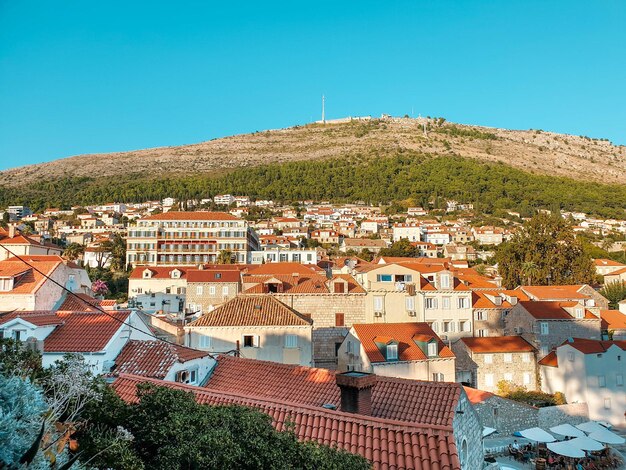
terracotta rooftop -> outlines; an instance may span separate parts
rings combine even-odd
[[[558,358],[555,351],[554,350],[550,352],[540,360],[538,362],[539,365],[553,367],[558,367]]]
[[[46,280],[45,276],[34,270],[28,264],[14,258],[0,262],[0,278],[13,278],[17,277],[14,282],[13,289],[9,291],[1,291],[0,295],[31,294],[35,292],[44,284]],[[42,261],[29,259],[28,262],[34,266],[45,275],[49,276],[62,264],[62,260],[58,257],[49,257],[56,259]]]
[[[195,269],[187,271],[187,281],[191,283],[195,282],[202,283],[238,283],[240,280],[240,271],[230,269],[222,270],[214,269],[206,270]]]
[[[227,356],[219,356],[213,373],[205,387],[215,391],[247,395],[254,395],[279,401],[292,401],[310,406],[319,407],[327,403],[340,407],[340,391],[336,384],[335,372],[323,369]],[[379,418],[431,425],[451,426],[455,408],[461,393],[461,384],[454,383],[419,381],[377,376],[377,382],[372,391],[372,415]]]
[[[269,263],[258,265],[250,266],[248,273],[252,275],[292,275],[293,273],[297,273],[301,275],[311,275],[312,273],[323,274],[324,272],[322,269],[315,265],[305,265],[300,263],[290,262],[278,262],[276,263]]]
[[[111,385],[122,399],[131,402],[136,401],[136,387],[139,383],[148,382],[158,385],[190,391],[194,393],[199,403],[210,405],[241,405],[257,408],[270,416],[274,427],[280,431],[285,430],[288,423],[294,423],[294,431],[300,440],[312,440],[326,445],[335,446],[352,453],[359,454],[371,461],[375,469],[426,469],[455,470],[461,468],[457,450],[451,426],[438,426],[410,425],[405,422],[363,416],[306,405],[292,400],[279,400],[253,395],[215,391],[192,386],[123,374]]]
[[[373,247],[371,246],[377,247],[384,248],[388,245],[384,240],[380,239],[375,239],[345,238],[343,243],[347,246],[352,247]]]
[[[614,345],[626,351],[626,340],[618,341],[607,341],[578,338],[573,338],[573,341],[565,341],[561,346],[568,345],[578,350],[584,354],[593,354],[606,352],[610,347]]]
[[[204,220],[208,221],[221,220],[242,220],[229,213],[221,212],[216,212],[200,211],[190,212],[168,211],[167,213],[155,214],[142,218],[145,220],[178,220],[182,221],[193,220]]]
[[[115,367],[112,371],[116,374],[131,374],[159,379],[164,379],[173,366],[177,363],[183,363],[187,361],[209,356],[208,352],[196,350],[182,346],[170,344],[160,341],[152,341],[130,340],[126,344],[117,357],[115,361]]]
[[[563,300],[586,299],[590,296],[579,292],[585,285],[563,285],[561,286],[524,286],[517,288],[522,290],[531,298],[538,300]]]
[[[171,272],[175,270],[180,271],[180,280],[185,278],[190,267],[178,266],[163,267],[143,266],[138,266],[133,269],[130,275],[129,279],[144,279],[143,274],[145,270],[149,270],[151,273],[151,279],[162,279],[171,278]]]
[[[626,329],[626,315],[618,310],[600,310],[601,324],[602,329],[613,330]]]
[[[471,337],[461,338],[461,341],[474,353],[510,353],[533,352],[537,350],[534,347],[520,336],[502,336],[498,337]]]
[[[20,318],[36,326],[45,326],[58,325],[64,322],[63,320],[53,312],[49,311],[13,311],[5,313],[0,313],[0,326],[16,318]]]
[[[618,267],[618,266],[622,267],[626,267],[626,265],[622,263],[609,259],[595,259],[594,262],[595,266],[599,266],[600,267],[605,266],[609,266]]]
[[[455,358],[452,352],[426,323],[412,322],[414,323],[384,323],[354,324],[353,328],[371,362],[387,362],[386,358],[379,347],[376,343],[376,338],[386,337],[391,338],[398,342],[398,361],[411,361],[426,360],[429,358],[422,349],[416,344],[415,339],[419,340],[424,338],[415,335],[434,338],[438,345],[438,358]]]
[[[248,326],[310,326],[313,322],[269,295],[252,295],[236,297],[223,304],[212,311],[207,313],[188,325],[190,327]]]
[[[580,305],[578,302],[572,301],[567,302],[551,301],[522,301],[518,303],[525,308],[535,319],[542,320],[571,320],[575,318],[573,315],[568,312],[565,308],[574,308]],[[597,317],[585,309],[584,319],[597,319]]]
[[[495,395],[490,392],[480,390],[465,386],[463,387],[467,395],[469,400],[473,405],[478,404],[483,402],[487,399]]]
[[[57,311],[68,312],[73,312],[77,311],[82,312],[96,312],[100,311],[96,307],[101,307],[102,300],[93,298],[86,294],[80,293],[72,295],[67,294],[63,302],[57,309]]]

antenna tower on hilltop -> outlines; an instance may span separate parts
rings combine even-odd
[[[325,124],[326,123],[325,118],[325,97],[326,96],[322,95],[322,116],[321,114],[322,119],[321,119],[323,124]]]

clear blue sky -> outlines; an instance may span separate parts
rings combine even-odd
[[[608,138],[619,144],[626,144],[626,1],[485,0],[277,2],[101,1],[36,1],[0,0],[0,169],[85,153],[116,151],[199,142],[221,136],[306,123],[319,118],[322,92],[327,96],[327,117],[410,113],[444,117],[452,121],[510,128],[533,128]]]

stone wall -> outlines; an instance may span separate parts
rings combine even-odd
[[[484,336],[504,336],[504,322],[502,314],[503,311],[508,310],[503,308],[499,309],[486,309],[478,308],[473,310],[474,314],[474,330],[475,336],[479,336],[478,331],[480,330],[484,330],[488,333]],[[481,313],[482,314],[483,320],[478,319]]]
[[[482,426],[496,429],[501,436],[506,436],[511,434],[516,431],[538,426],[538,409],[532,406],[494,395],[479,403],[473,405],[478,415]]]
[[[201,308],[202,313],[206,313],[212,308],[218,306],[227,301],[237,296],[240,290],[240,286],[238,282],[195,282],[188,284],[186,295],[186,305],[191,308],[198,310]],[[224,288],[228,288],[228,293],[224,295]],[[211,295],[211,288],[215,290]]]
[[[472,406],[465,392],[462,390],[453,420],[453,432],[455,439],[458,454],[462,461],[462,469],[472,470],[481,468],[484,460],[484,455],[482,443],[482,427],[478,416],[475,410]]]
[[[589,420],[589,414],[588,405],[585,403],[574,403],[563,405],[546,407],[538,409],[538,426],[547,429],[554,426],[565,423],[576,425]]]

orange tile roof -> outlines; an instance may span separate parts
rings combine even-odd
[[[562,345],[568,345],[576,349],[585,354],[593,354],[606,352],[611,346],[615,345],[624,350],[626,350],[626,340],[618,341],[607,341],[577,338],[573,338],[573,341],[565,341]]]
[[[169,211],[169,212],[158,214],[154,214],[143,218],[143,220],[178,220],[182,221],[189,220],[204,220],[208,221],[219,220],[242,220],[229,213],[221,212],[198,211],[192,212]]]
[[[347,274],[336,275],[329,281],[326,276],[311,272],[297,275],[297,276],[282,274],[272,274],[260,275],[255,273],[243,275],[242,280],[244,284],[248,285],[244,292],[246,294],[252,294],[267,293],[263,286],[265,283],[277,281],[282,284],[282,289],[281,293],[288,294],[327,294],[331,292],[329,285],[336,280],[343,280],[347,282],[347,293],[353,294],[356,293],[364,294],[366,292],[351,275]]]
[[[519,288],[525,292],[530,297],[539,300],[563,300],[584,299],[589,298],[589,296],[578,291],[584,286],[582,285],[563,285],[561,286],[523,286]]]
[[[595,265],[600,267],[605,266],[617,266],[626,267],[626,265],[622,263],[609,259],[595,259],[594,262]]]
[[[571,320],[575,318],[563,307],[572,308],[578,306],[578,302],[572,301],[568,302],[550,301],[522,301],[518,303],[525,308],[535,319],[542,320]],[[597,317],[585,309],[585,319],[596,319]]]
[[[603,277],[617,276],[626,273],[626,267],[619,269],[610,273],[608,273]]]
[[[190,283],[196,282],[201,283],[238,283],[240,280],[240,271],[231,269],[221,270],[216,269],[204,270],[195,269],[187,271],[187,281]]]
[[[306,326],[311,325],[312,321],[269,295],[242,296],[233,298],[212,311],[207,313],[188,325],[190,327],[248,326]]]
[[[427,335],[436,339],[438,344],[439,358],[455,358],[452,352],[426,323],[413,322],[411,323],[384,323],[354,324],[353,327],[370,361],[374,363],[379,362],[388,362],[374,341],[378,337],[387,337],[392,338],[399,342],[398,349],[398,361],[409,361],[426,360],[429,358],[414,341],[415,335]]]
[[[331,370],[226,356],[220,356],[212,375],[205,387],[211,390],[229,393],[258,396],[283,401],[293,401],[309,406],[320,407],[325,404],[340,406],[340,391],[336,384],[335,372]],[[377,381],[372,391],[372,415],[379,418],[433,425],[452,425],[455,407],[461,392],[459,383],[452,383],[420,381],[378,376]]]
[[[95,307],[100,307],[102,302],[101,300],[93,298],[86,294],[80,293],[72,295],[67,295],[62,304],[58,307],[57,311],[73,312],[77,311],[82,312],[96,312],[100,311]]]
[[[273,426],[281,432],[291,426],[299,440],[310,440],[342,449],[352,453],[359,454],[370,460],[376,470],[389,469],[419,469],[460,470],[460,462],[453,433],[451,426],[439,426],[409,425],[405,422],[389,420],[315,407],[296,402],[291,399],[278,401],[274,399],[236,393],[220,392],[187,385],[161,381],[123,374],[111,385],[122,399],[129,402],[137,401],[136,388],[139,383],[146,382],[193,392],[199,403],[210,405],[241,405],[257,408],[271,417]]]
[[[12,290],[0,292],[0,295],[29,294],[35,293],[46,281],[46,276],[50,276],[62,263],[59,257],[59,260],[41,261],[29,259],[29,263],[37,268],[37,270],[42,272],[44,276],[22,261],[16,260],[6,260],[0,262],[0,277],[12,277],[19,276],[14,285]]]
[[[143,272],[147,269],[152,272],[152,277],[148,279],[160,279],[171,278],[171,273],[173,270],[177,270],[181,272],[180,279],[184,279],[185,278],[190,267],[180,266],[163,267],[145,266],[136,266],[132,271],[129,278],[132,279],[143,279]]]
[[[555,351],[553,350],[541,359],[538,363],[540,365],[552,367],[558,367],[558,358]]]
[[[461,341],[474,353],[509,353],[532,352],[537,351],[534,347],[520,336],[502,336],[498,337],[471,337],[461,338]]]
[[[278,262],[276,263],[269,263],[251,266],[248,271],[249,274],[254,275],[264,275],[268,274],[273,275],[291,275],[294,273],[311,276],[312,273],[325,273],[322,269],[315,265],[305,265],[300,263],[290,262]]]
[[[160,379],[164,379],[173,366],[177,363],[183,363],[192,360],[210,356],[208,352],[196,350],[182,346],[165,343],[161,341],[152,341],[130,340],[126,344],[115,360],[115,367],[112,372],[116,374],[130,374]]]
[[[618,310],[600,310],[601,323],[602,329],[613,330],[626,329],[626,315]]]
[[[4,324],[17,318],[20,318],[36,326],[45,326],[58,325],[63,323],[63,320],[53,312],[49,311],[12,311],[5,313],[0,313],[0,325]]]
[[[123,326],[121,322],[126,321],[130,315],[130,311],[114,311],[107,314],[100,313],[62,312],[56,313],[64,323],[57,328],[44,339],[44,352],[97,352],[102,351],[111,339]]]
[[[484,402],[487,399],[494,396],[493,393],[480,390],[465,386],[463,386],[466,393],[470,402],[474,405]]]

